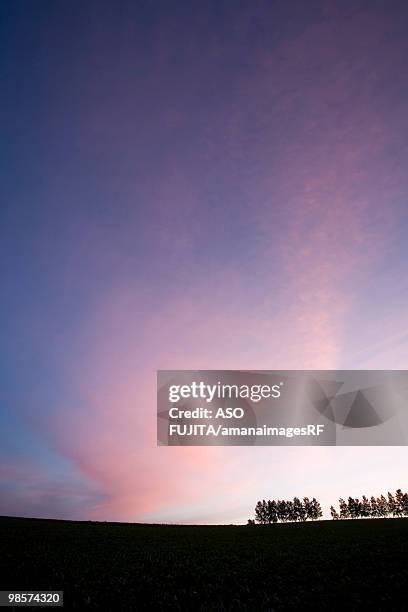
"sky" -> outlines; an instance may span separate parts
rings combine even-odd
[[[75,519],[189,523],[241,523],[252,517],[257,499],[317,496],[326,511],[340,497],[408,489],[406,447],[156,447],[156,369],[406,369],[408,354],[408,205],[408,38],[408,7],[400,0],[290,0],[111,1],[5,0],[0,6],[0,271],[0,514]]]

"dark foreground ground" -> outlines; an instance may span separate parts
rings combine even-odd
[[[408,610],[408,519],[346,521],[247,527],[223,526],[158,526],[105,523],[82,523],[26,519],[0,518],[0,589],[64,590],[65,608],[109,610],[264,610],[309,609],[313,606],[315,610]]]

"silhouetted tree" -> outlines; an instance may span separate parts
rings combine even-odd
[[[316,498],[312,498],[311,503],[312,510],[311,511],[311,518],[312,520],[316,520],[322,517],[322,510],[320,502],[317,501]]]
[[[282,522],[286,522],[288,519],[288,512],[287,503],[283,500],[279,500],[277,501],[278,513],[278,517]]]
[[[255,521],[260,524],[266,524],[267,522],[267,506],[265,500],[261,501],[258,501],[256,506],[255,509]]]
[[[269,524],[278,522],[278,514],[277,505],[275,501],[275,500],[270,501],[270,499],[267,503],[267,514],[268,522]]]
[[[312,509],[311,501],[308,497],[304,497],[303,500],[303,508],[305,516],[305,520],[309,519],[311,515],[311,507]]]
[[[330,509],[331,516],[333,520],[338,520],[340,518],[338,513],[334,507],[335,506],[331,506]]]
[[[395,500],[393,495],[391,494],[393,493],[388,492],[387,497],[388,497],[387,501],[388,515],[394,515],[395,509]]]
[[[340,498],[339,501],[340,514],[340,518],[343,519],[349,518],[349,511],[348,506],[344,499]]]
[[[378,516],[382,517],[386,517],[388,513],[388,504],[386,499],[384,495],[381,495],[377,500],[377,508]]]
[[[370,502],[367,497],[364,494],[360,505],[360,513],[363,518],[365,518],[370,517],[371,513],[371,507]]]
[[[371,496],[370,503],[370,516],[373,517],[377,517],[378,515],[377,499],[373,496]]]
[[[361,513],[360,508],[360,501],[349,496],[348,501],[348,510],[350,518],[357,518],[359,517]]]
[[[403,498],[403,507],[402,505],[403,514],[404,516],[408,516],[408,493],[404,493]]]
[[[295,497],[294,502],[295,512],[297,516],[297,520],[304,522],[307,518],[307,515],[305,505],[303,500],[302,502],[299,498]]]
[[[293,500],[292,506],[293,514],[293,520],[297,521],[299,520],[300,521],[304,520],[304,508],[302,503],[300,499],[296,497]]]
[[[295,514],[293,501],[289,500],[287,502],[286,500],[287,516],[287,520],[292,522],[297,520],[296,514]]]
[[[402,492],[399,488],[396,492],[394,500],[395,502],[394,510],[393,512],[394,516],[398,516],[399,517],[403,515],[404,498],[404,494]]]

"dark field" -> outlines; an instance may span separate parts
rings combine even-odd
[[[82,523],[10,518],[0,518],[0,589],[64,590],[65,608],[123,610],[231,610],[258,610],[315,609],[370,610],[408,610],[408,519],[362,520],[262,526],[158,526],[106,523]]]

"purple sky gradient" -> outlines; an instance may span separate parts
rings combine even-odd
[[[408,485],[406,448],[156,448],[155,370],[164,369],[406,368],[408,353],[407,211],[408,165],[407,7],[400,1],[266,2],[185,2],[95,3],[17,2],[1,6],[2,143],[1,187],[2,341],[0,353],[0,514],[82,519],[228,523],[246,521],[259,497],[317,496],[327,508],[341,496],[375,494]]]

